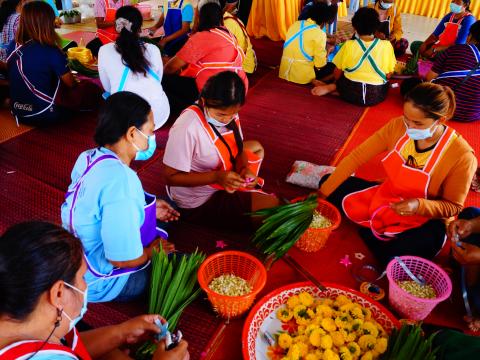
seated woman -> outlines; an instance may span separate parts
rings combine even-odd
[[[467,44],[455,45],[449,48],[445,51],[437,55],[432,69],[427,75],[427,80],[452,88],[456,96],[457,107],[453,120],[464,122],[470,122],[480,120],[480,35],[480,20],[470,27],[470,33],[467,39]]]
[[[441,52],[456,44],[465,44],[468,36],[471,25],[475,22],[475,18],[469,11],[471,0],[452,0],[450,7],[451,12],[446,15],[439,23],[434,31],[424,42],[418,41],[412,42],[411,47],[412,54],[419,52],[422,57],[431,59],[435,57],[437,53]]]
[[[10,83],[11,110],[17,121],[25,124],[38,126],[45,125],[64,120],[73,111],[94,109],[98,107],[101,96],[100,88],[89,82],[78,82],[69,69],[67,59],[60,47],[60,40],[54,29],[55,16],[51,7],[43,1],[34,1],[27,3],[23,6],[16,38],[16,43],[11,43],[7,60],[7,70]]]
[[[473,176],[477,167],[477,162],[472,149],[464,139],[446,124],[455,111],[455,100],[453,92],[449,88],[429,83],[422,83],[409,92],[405,97],[404,116],[393,119],[342,160],[331,176],[322,179],[319,193],[345,212],[347,217],[361,226],[360,235],[380,262],[385,264],[394,256],[413,255],[431,259],[437,254],[444,244],[446,232],[445,221],[459,214],[462,209]],[[387,179],[381,184],[350,176],[362,165],[383,152],[389,152],[382,161]]]
[[[175,55],[183,46],[187,42],[194,16],[194,9],[190,0],[174,0],[172,1],[164,0],[163,5],[164,12],[160,16],[158,22],[150,29],[152,33],[154,32],[163,26],[165,35],[160,41],[159,44],[166,56],[171,57]]]
[[[118,35],[115,28],[116,11],[121,7],[131,5],[131,0],[95,0],[94,9],[97,29],[96,38],[89,42],[86,47],[91,50],[93,56],[97,57],[101,46],[115,41]]]
[[[129,359],[118,347],[142,341],[145,336],[152,337],[161,331],[154,321],[165,321],[158,315],[145,315],[136,317],[120,324],[78,333],[75,327],[87,310],[87,294],[89,289],[84,279],[87,267],[83,259],[83,251],[81,242],[62,228],[45,222],[24,222],[9,228],[0,238],[0,286],[2,290],[0,297],[0,359],[66,360],[71,359]],[[164,340],[159,345],[152,359],[181,360],[188,356],[187,343],[182,340],[175,349],[166,352]]]
[[[0,6],[0,30],[1,28],[0,37],[0,61],[5,62],[7,58],[7,50],[11,42],[14,41],[16,33],[18,28],[20,17],[21,7],[24,0],[4,0]]]
[[[156,228],[156,220],[168,221],[178,219],[178,214],[164,201],[155,199],[155,196],[144,193],[138,176],[130,167],[132,160],[148,160],[154,153],[156,146],[153,117],[150,106],[146,101],[137,95],[129,92],[119,92],[109,97],[99,117],[99,121],[94,138],[98,146],[79,155],[72,172],[72,181],[61,209],[63,227],[80,238],[84,247],[88,269],[85,279],[89,285],[89,302],[99,302],[115,300],[126,301],[136,298],[143,294],[148,286],[149,270],[148,266],[153,250],[159,246],[160,240],[168,237],[164,231]],[[168,249],[170,245],[163,240],[163,247]]]
[[[222,10],[218,0],[210,0],[206,4],[199,3],[199,22],[198,31],[192,35],[182,49],[165,65],[163,83],[164,89],[168,97],[173,113],[178,113],[198,100],[199,94],[206,82],[211,76],[226,70],[236,71],[248,87],[248,80],[242,66],[244,58],[244,54],[235,37],[227,29],[222,26]]]
[[[325,76],[324,71],[320,70],[327,65],[327,37],[322,28],[335,20],[336,12],[333,10],[337,7],[327,5],[325,2],[311,4],[308,9],[308,16],[307,20],[300,20],[291,25],[287,32],[286,39],[283,47],[283,51],[279,73],[279,77],[288,81],[300,84],[308,84],[317,79],[316,70],[322,73],[321,79]]]
[[[251,219],[246,213],[278,205],[278,198],[259,191],[262,180],[258,176],[259,168],[264,155],[263,147],[256,141],[243,141],[238,113],[245,100],[245,86],[241,78],[233,72],[225,71],[211,77],[203,89],[198,104],[193,105],[181,114],[170,131],[163,161],[165,165],[165,173],[170,196],[177,204],[184,220],[195,222],[208,226],[242,229],[251,227]]]
[[[241,20],[235,15],[229,11],[225,11],[223,17],[223,22],[224,26],[228,29],[230,33],[234,35],[239,45],[244,52],[245,56],[243,63],[243,67],[244,71],[248,74],[253,74],[257,67],[257,58],[245,26]],[[235,6],[231,6],[227,3],[224,8],[235,9],[237,8]],[[221,4],[224,5],[226,0],[221,0]]]
[[[334,73],[335,83],[319,85],[312,89],[313,95],[322,96],[336,91],[343,99],[351,103],[359,105],[370,106],[377,104],[385,100],[388,89],[388,79],[396,66],[396,60],[393,47],[389,41],[375,38],[375,34],[380,24],[378,12],[371,8],[365,7],[359,9],[352,18],[352,24],[358,36],[353,40],[346,41],[333,60],[335,67]]]
[[[55,27],[60,29],[63,23],[61,19],[60,18],[60,13],[55,2],[55,0],[42,0],[44,1],[51,6],[53,11],[54,11],[55,17]],[[73,47],[77,47],[78,45],[76,42],[69,39],[64,38],[60,36],[60,45],[62,49],[62,50],[66,51],[70,48]]]
[[[167,97],[162,88],[163,64],[160,51],[155,45],[143,42],[139,37],[143,21],[141,13],[137,8],[130,6],[124,6],[116,11],[116,26],[119,36],[115,42],[102,46],[99,52],[98,65],[100,79],[107,94],[111,94],[122,91],[129,91],[139,95],[149,102],[154,116],[155,130],[161,127],[168,119],[170,112],[170,108]]]
[[[395,0],[376,0],[374,4],[370,4],[369,6],[374,8],[379,14],[380,20],[380,26],[375,35],[378,38],[382,40],[390,40],[394,49],[396,57],[399,57],[405,54],[409,44],[408,40],[403,37],[401,14],[397,9],[395,2]]]
[[[451,223],[448,230],[449,237],[452,241],[453,256],[462,267],[462,290],[465,294],[463,299],[466,300],[467,319],[473,331],[480,331],[480,208],[466,208],[459,214],[458,219]]]

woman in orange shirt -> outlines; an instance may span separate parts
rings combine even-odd
[[[427,258],[433,258],[443,246],[446,236],[445,221],[459,214],[463,207],[477,163],[472,149],[464,139],[446,124],[455,111],[455,97],[450,88],[430,83],[422,83],[405,95],[404,116],[393,119],[342,160],[333,174],[326,179],[322,179],[319,193],[345,212],[347,217],[361,226],[360,235],[377,258],[384,263],[388,262],[392,257],[402,255],[415,255]],[[362,165],[383,152],[389,152],[381,161],[387,176],[382,183],[368,181],[350,176]]]

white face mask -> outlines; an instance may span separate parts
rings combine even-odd
[[[69,328],[70,332],[83,317],[87,310],[88,298],[87,293],[88,295],[88,285],[84,292],[82,291],[76,287],[66,282],[64,282],[65,285],[69,287],[83,295],[83,303],[82,308],[79,315],[76,318],[72,319],[64,310],[63,313],[67,318],[69,321],[70,319]]]
[[[234,117],[227,123],[226,123],[219,121],[211,116],[208,110],[209,109],[205,109],[205,114],[207,122],[211,124],[216,127],[224,127],[228,125],[234,118]]]
[[[383,9],[387,10],[391,8],[393,5],[393,3],[386,3],[382,1],[380,1],[380,5]]]
[[[406,131],[408,136],[413,140],[424,140],[432,137],[434,134],[437,127],[437,122],[435,122],[432,126],[426,129],[417,129],[409,128],[407,124],[405,123],[407,129]]]

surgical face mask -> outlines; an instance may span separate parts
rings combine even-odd
[[[405,122],[406,127],[407,125],[407,129],[406,131],[408,136],[413,140],[424,140],[432,137],[434,133],[437,126],[435,122],[431,127],[430,127],[426,129],[418,129],[408,128],[408,126]]]
[[[64,310],[63,313],[67,318],[70,321],[69,326],[69,330],[70,332],[83,317],[87,310],[88,298],[87,293],[88,295],[88,285],[84,292],[82,291],[76,287],[66,282],[64,282],[65,285],[78,292],[83,295],[83,303],[82,308],[79,315],[76,318],[72,319]]]
[[[206,108],[205,113],[207,122],[211,124],[216,127],[224,127],[228,125],[233,119],[233,118],[227,123],[223,123],[212,117],[211,116],[207,109]]]
[[[152,157],[156,149],[156,139],[155,134],[148,136],[138,129],[135,129],[146,138],[148,139],[148,148],[145,150],[141,150],[134,142],[133,145],[137,151],[135,158],[135,160],[142,161],[147,160]]]
[[[457,14],[462,13],[463,11],[463,7],[464,6],[460,5],[454,3],[451,3],[450,5],[450,9],[452,13]]]
[[[393,3],[386,3],[381,1],[380,4],[381,7],[386,10],[390,9],[393,5]]]

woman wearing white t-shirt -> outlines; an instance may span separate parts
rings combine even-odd
[[[154,45],[142,42],[139,36],[143,21],[141,13],[137,8],[130,6],[125,6],[117,9],[115,25],[119,35],[115,43],[106,44],[99,49],[98,63],[100,79],[107,94],[111,94],[121,91],[130,91],[142,97],[150,104],[154,116],[155,130],[161,127],[167,121],[170,114],[170,108],[167,96],[164,92],[161,84],[163,73],[163,65],[160,50]]]

